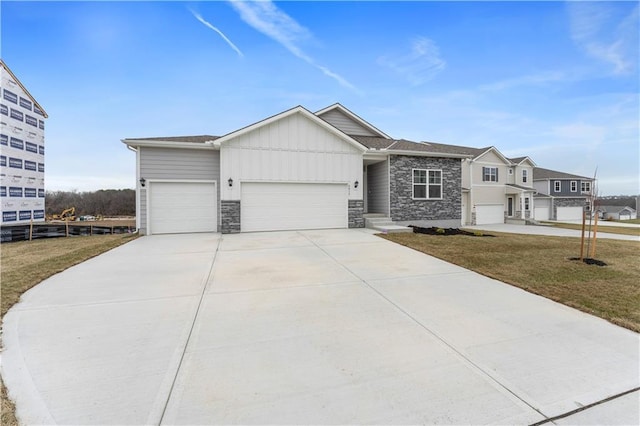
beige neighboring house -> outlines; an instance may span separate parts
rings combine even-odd
[[[507,158],[496,147],[477,148],[425,142],[430,148],[472,156],[462,161],[462,225],[478,225],[504,223],[507,221],[515,223],[524,223],[529,219],[533,219],[533,196],[536,192],[532,185],[533,171],[535,164],[529,157]]]

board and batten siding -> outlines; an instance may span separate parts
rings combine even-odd
[[[340,111],[336,110],[332,110],[320,115],[321,118],[340,130],[349,135],[368,136],[380,136],[358,123]]]
[[[389,214],[389,172],[388,161],[385,160],[378,163],[372,164],[367,166],[367,192],[368,213],[380,213]]]
[[[220,200],[220,152],[214,150],[160,148],[138,147],[140,175],[138,179],[142,177],[148,180],[217,180],[217,199]],[[140,218],[140,231],[146,234],[147,222],[147,188],[141,188],[138,210]]]
[[[361,183],[356,189],[353,184],[356,180],[362,183],[362,151],[358,148],[301,114],[293,114],[243,134],[223,143],[220,148],[221,158],[221,178],[224,184],[231,178],[234,183],[231,187],[227,184],[221,185],[221,200],[241,200],[241,182],[289,182],[312,183],[349,183],[349,199],[361,200],[363,195]]]

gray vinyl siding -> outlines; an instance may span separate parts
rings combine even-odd
[[[368,213],[382,213],[389,214],[389,175],[388,162],[387,160],[367,166]]]
[[[335,110],[331,110],[319,116],[324,120],[331,124],[345,133],[349,135],[368,136],[380,136],[361,125],[339,111]]]
[[[180,149],[166,148],[141,148],[139,148],[140,163],[140,177],[144,177],[147,181],[156,179],[177,180],[216,180],[218,206],[220,198],[220,152],[212,150]],[[140,190],[140,202],[139,211],[141,232],[146,234],[147,220],[147,213],[146,209],[147,201],[147,192],[145,187]],[[217,221],[220,222],[220,214]]]
[[[581,184],[582,180],[578,179],[550,179],[549,184],[549,191],[548,195],[556,197],[560,196],[563,197],[585,197],[589,195],[581,192]],[[577,192],[571,192],[571,182],[573,181],[577,182]],[[560,192],[555,192],[555,182],[560,180]]]

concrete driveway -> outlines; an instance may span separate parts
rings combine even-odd
[[[481,424],[531,424],[561,417],[557,424],[639,424],[639,335],[594,317],[376,237],[364,229],[224,235],[204,234],[143,237],[57,275],[31,290],[5,317],[2,375],[17,406],[18,415],[24,424]]]

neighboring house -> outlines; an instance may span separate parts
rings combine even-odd
[[[424,142],[425,148],[441,152],[455,153],[468,156],[462,163],[462,225],[478,225],[504,223],[506,220],[521,221],[532,218],[533,200],[535,189],[532,185],[532,175],[535,165],[530,158],[524,157],[511,159],[507,158],[495,147],[477,148],[428,142]]]
[[[601,219],[620,220],[628,220],[637,218],[637,211],[631,207],[627,206],[598,206],[596,210],[598,214]]]
[[[0,199],[2,213],[1,224],[23,223],[31,221],[45,221],[45,190],[44,131],[47,114],[35,99],[0,58],[0,84],[2,95],[0,101]]]
[[[533,185],[539,193],[535,198],[536,220],[582,220],[584,210],[590,207],[590,202],[594,185],[594,179],[557,171],[536,167],[533,171]]]
[[[144,234],[218,231],[224,233],[301,229],[363,227],[367,215],[383,216],[397,224],[461,226],[462,163],[470,155],[432,146],[424,143],[393,139],[338,103],[314,113],[299,106],[220,137],[205,136],[123,139],[124,144],[136,152],[137,176],[137,228]]]

